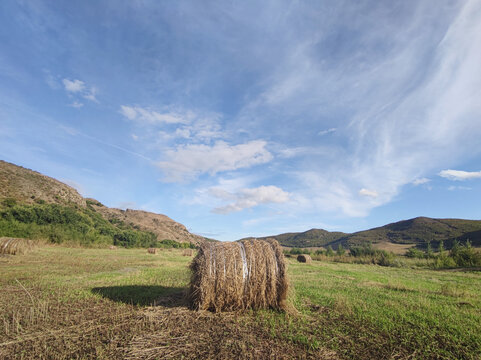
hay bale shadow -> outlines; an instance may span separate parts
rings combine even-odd
[[[187,306],[186,295],[187,288],[173,287],[138,285],[126,285],[124,286],[111,286],[92,288],[92,293],[101,295],[103,297],[112,300],[112,301],[144,307],[149,306],[159,306],[170,307],[170,308]]]

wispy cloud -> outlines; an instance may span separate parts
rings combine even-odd
[[[446,178],[449,180],[458,181],[462,181],[470,179],[477,179],[481,178],[481,171],[475,172],[471,172],[459,170],[453,170],[447,169],[449,170],[444,170],[439,173],[439,176]]]
[[[421,177],[423,178],[418,178],[412,181],[412,184],[416,186],[420,185],[425,184],[431,181],[429,178]]]
[[[88,89],[89,90],[83,93],[85,94],[81,95],[86,99],[97,103],[99,102],[97,98],[96,97],[97,92],[98,94],[98,90],[96,87],[92,87]]]
[[[194,179],[202,174],[206,174],[214,175],[220,172],[245,168],[268,162],[272,159],[272,155],[266,148],[266,142],[262,140],[255,140],[243,144],[231,145],[223,141],[218,141],[213,145],[197,144],[181,145],[174,149],[167,150],[165,154],[166,160],[158,162],[157,165],[164,173],[164,180],[168,182],[184,181]]]
[[[448,189],[450,191],[463,190],[467,191],[472,190],[472,188],[463,186],[449,186]]]
[[[76,108],[80,108],[84,106],[84,104],[77,101],[75,101],[68,106],[70,106]]]
[[[364,189],[359,190],[359,195],[367,197],[376,198],[379,196],[378,192],[376,192],[376,191],[363,188]]]
[[[318,136],[319,134],[320,136],[335,132],[337,131],[337,128],[328,128],[330,129],[323,130],[318,132]]]
[[[210,194],[223,200],[234,200],[230,204],[215,208],[212,211],[219,214],[226,214],[250,208],[263,204],[276,203],[284,203],[289,201],[289,193],[276,186],[271,185],[269,186],[262,186],[255,188],[246,188],[234,193],[230,193],[222,189],[216,188],[210,189]]]
[[[83,81],[76,79],[75,80],[63,79],[62,81],[67,92],[76,93],[78,93],[83,92],[86,88],[85,84]]]
[[[421,3],[403,9],[408,11],[399,22],[390,22],[391,10],[383,5],[376,6],[368,11],[363,6],[348,8],[357,14],[339,14],[355,18],[353,37],[334,46],[342,54],[336,58],[327,53],[333,46],[328,37],[347,35],[341,32],[311,32],[301,41],[286,43],[290,55],[282,58],[267,81],[263,92],[244,107],[240,121],[248,131],[255,131],[259,121],[274,122],[279,126],[272,128],[273,135],[293,143],[298,129],[324,122],[329,129],[337,128],[336,134],[345,154],[333,161],[329,158],[292,150],[285,152],[288,158],[300,157],[298,161],[289,165],[296,168],[303,188],[299,190],[299,196],[319,204],[319,208],[332,210],[334,204],[346,215],[369,214],[370,209],[390,202],[401,190],[403,186],[422,178],[441,166],[454,163],[461,158],[475,158],[481,150],[472,146],[481,137],[481,85],[481,48],[472,40],[481,41],[481,2],[469,0],[449,10],[437,9],[445,27],[427,21],[428,5]],[[389,13],[374,28],[369,23],[376,10]],[[303,147],[315,147],[306,135],[298,137],[298,143],[303,142]],[[323,137],[322,146],[330,146],[331,139]],[[380,45],[387,51],[375,51]],[[342,50],[353,56],[343,56]]]
[[[81,96],[81,97],[90,101],[98,103],[98,99],[96,97],[97,92],[98,94],[98,89],[94,86],[87,86],[84,81],[77,79],[72,80],[65,78],[62,81],[65,91],[72,97],[77,96]],[[81,104],[77,101],[75,101],[71,106],[78,108],[80,108],[83,104],[80,106],[76,106],[73,104]],[[48,81],[51,82],[53,81],[52,77],[50,76]]]
[[[189,123],[193,116],[192,112],[188,112],[183,114],[172,112],[161,113],[150,109],[136,106],[121,105],[120,109],[120,113],[128,119],[134,121],[141,123],[148,124],[168,124]]]

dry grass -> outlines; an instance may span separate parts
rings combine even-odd
[[[191,265],[192,275],[190,293],[191,305],[195,310],[230,311],[250,308],[257,309],[265,308],[286,309],[287,284],[286,265],[282,251],[277,241],[273,240],[244,240],[239,242],[229,243],[208,243],[202,246]]]
[[[378,250],[383,250],[389,252],[391,252],[397,255],[404,255],[407,251],[410,248],[416,246],[413,244],[398,244],[386,242],[381,242],[383,243],[379,243],[373,244],[373,248],[377,249]]]
[[[33,241],[28,239],[18,238],[0,237],[0,254],[12,254],[10,255],[24,254],[29,251],[33,249],[35,245]]]
[[[297,256],[297,261],[303,263],[312,263],[312,259],[310,255],[304,254],[302,254]]]

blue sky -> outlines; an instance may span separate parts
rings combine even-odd
[[[0,158],[41,172],[74,186],[85,196],[95,198],[112,207],[144,209],[165,214],[186,225],[191,232],[223,240],[318,228],[350,232],[418,216],[481,219],[481,1],[262,1],[5,1],[0,2]]]

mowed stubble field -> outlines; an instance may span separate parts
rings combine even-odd
[[[188,265],[193,258],[182,256],[182,250],[160,250],[158,255],[147,254],[146,249],[127,249],[109,250],[42,246],[25,255],[0,256],[0,359],[310,359],[481,359],[481,273],[386,267],[313,261],[312,265],[300,264],[289,258],[290,300],[293,309],[287,314],[267,310],[217,314],[188,310],[184,298],[190,276]]]

